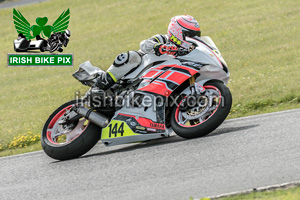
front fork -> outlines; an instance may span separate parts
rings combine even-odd
[[[200,83],[195,82],[195,78],[193,75],[189,80],[190,88],[189,86],[190,91],[189,94],[187,94],[186,98],[182,99],[181,104],[182,104],[179,110],[185,112],[191,110],[197,109],[199,108],[194,108],[195,105],[195,101],[199,100],[199,98],[202,98],[206,103],[207,99],[205,94],[206,90]],[[190,105],[194,105],[194,106],[190,106]]]
[[[206,90],[205,89],[201,84],[195,82],[195,77],[193,76],[189,78],[189,82],[191,91],[191,94],[204,94]]]

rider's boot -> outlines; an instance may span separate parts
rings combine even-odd
[[[106,102],[109,96],[107,92],[108,89],[115,84],[116,80],[113,75],[109,72],[104,72],[104,71],[97,77],[96,82],[93,86],[87,93],[85,97],[87,105],[92,107],[97,108],[102,106],[106,104],[103,103]]]
[[[102,90],[104,90],[104,91],[110,88],[111,86],[115,84],[116,80],[113,75],[109,72],[104,72],[104,70],[96,80],[95,86]]]

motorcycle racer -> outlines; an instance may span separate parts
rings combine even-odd
[[[190,49],[193,45],[185,40],[186,36],[190,37],[201,36],[201,33],[199,24],[193,16],[187,15],[180,15],[172,18],[169,24],[168,28],[167,35],[163,35],[159,34],[155,35],[148,39],[144,40],[140,43],[140,51],[130,51],[123,53],[119,54],[115,59],[113,63],[106,72],[104,72],[97,78],[97,82],[94,85],[103,91],[107,90],[126,74],[133,69],[137,67],[141,63],[143,55],[150,53],[154,54],[158,56],[165,54],[175,56],[177,48]]]

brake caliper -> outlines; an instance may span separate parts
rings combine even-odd
[[[203,86],[198,83],[193,83],[195,84],[191,86],[191,95],[186,96],[182,101],[180,106],[179,110],[185,112],[191,110],[195,110],[197,107],[197,111],[198,110],[205,107],[207,105],[208,99],[206,95],[205,94],[206,90]]]

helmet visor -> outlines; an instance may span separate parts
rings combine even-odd
[[[197,36],[200,37],[201,35],[201,31],[198,31],[186,30],[181,31],[183,32],[183,35],[184,41],[186,36],[189,37],[193,37]]]

